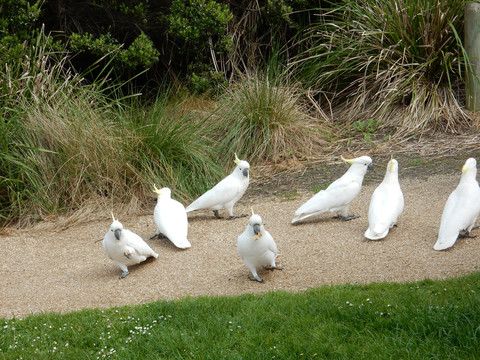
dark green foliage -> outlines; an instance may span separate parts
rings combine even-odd
[[[32,3],[26,0],[0,0],[0,39],[3,39],[13,37],[20,41],[26,40],[31,38],[31,33],[38,18],[40,13],[41,0]]]
[[[71,34],[69,44],[69,48],[72,52],[77,53],[85,52],[89,54],[94,55],[96,59],[106,58],[107,61],[111,59],[113,66],[118,67],[119,70],[128,70],[132,71],[136,70],[147,69],[151,67],[158,61],[159,53],[155,48],[151,40],[142,32],[126,49],[123,49],[116,39],[112,38],[111,33],[101,34],[97,39],[91,33],[86,33],[82,35],[75,33]]]
[[[193,53],[205,51],[208,46],[209,39],[213,37],[224,37],[226,30],[226,26],[233,16],[228,9],[228,7],[213,0],[173,0],[168,18],[169,28],[170,34],[184,41],[186,46],[181,51],[185,53]]]
[[[194,92],[201,93],[214,89],[219,89],[219,85],[224,81],[225,74],[219,67],[217,57],[227,54],[233,50],[232,38],[227,33],[227,25],[233,17],[227,6],[212,0],[174,0],[171,5],[170,12],[167,17],[168,31],[178,48],[178,54],[184,56],[188,70],[189,85]]]
[[[2,64],[6,62],[18,61],[20,55],[24,46],[24,42],[35,38],[39,31],[36,27],[36,22],[40,14],[41,0],[32,3],[26,0],[0,0],[0,61]]]

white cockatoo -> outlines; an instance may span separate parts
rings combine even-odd
[[[220,218],[218,211],[224,209],[228,212],[230,219],[241,217],[233,215],[233,208],[235,204],[244,194],[249,184],[249,172],[250,166],[247,161],[238,159],[237,155],[235,153],[235,162],[237,165],[233,172],[222,180],[211,189],[206,192],[197,199],[186,208],[186,212],[202,209],[209,209],[213,210],[216,217]]]
[[[322,214],[328,212],[337,212],[337,217],[343,220],[351,220],[358,216],[348,215],[349,204],[356,198],[360,191],[366,171],[373,168],[372,159],[366,155],[361,157],[350,159],[340,158],[345,162],[351,165],[345,174],[328,186],[326,190],[321,190],[300,207],[295,213],[296,216],[292,219],[292,224],[312,216]]]
[[[157,229],[152,238],[161,236],[162,234],[168,238],[176,247],[184,249],[191,247],[191,244],[187,238],[188,228],[188,221],[185,206],[176,200],[171,198],[171,191],[169,188],[165,187],[159,190],[154,184],[154,191],[158,196],[157,203],[154,209],[154,219]]]
[[[275,241],[268,231],[265,230],[261,217],[254,213],[252,208],[252,215],[249,220],[247,227],[243,233],[237,238],[237,249],[240,256],[249,270],[251,271],[253,278],[248,277],[251,280],[260,282],[264,281],[257,275],[257,269],[262,267],[269,270],[280,269],[276,267],[275,263],[278,253],[277,247]]]
[[[477,169],[476,168],[476,160],[473,158],[468,158],[462,168],[462,173],[460,181],[458,185],[448,198],[445,205],[442,216],[437,240],[434,246],[434,250],[444,250],[454,245],[461,231],[466,230],[467,234],[471,231],[474,226],[480,211],[480,188],[476,178]]]
[[[369,226],[364,235],[367,239],[376,240],[383,239],[387,235],[389,231],[396,223],[404,208],[404,197],[398,179],[398,162],[392,157],[388,164],[384,179],[380,185],[374,191],[371,198],[368,216]]]
[[[128,267],[126,266],[137,264],[144,261],[150,256],[158,258],[158,254],[153,251],[150,247],[140,236],[129,230],[124,228],[122,224],[112,216],[113,221],[108,231],[105,235],[102,244],[105,252],[109,258],[113,260],[116,265],[123,271],[120,278],[123,278],[129,274]]]

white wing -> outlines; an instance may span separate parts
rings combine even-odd
[[[321,214],[327,212],[333,212],[338,211],[344,207],[349,205],[353,199],[357,196],[361,188],[361,184],[351,178],[340,178],[331,184],[326,190],[322,190],[315,195],[305,203],[295,212],[296,216],[293,220],[292,223],[306,218],[315,215]]]
[[[211,189],[206,192],[202,195],[186,208],[186,212],[201,209],[208,209],[219,210],[223,209],[224,205],[234,199],[236,195],[238,195],[241,190],[241,185],[238,179],[230,175],[221,181]]]
[[[138,235],[128,229],[124,229],[122,234],[125,238],[124,243],[126,246],[130,246],[134,249],[136,254],[147,257],[152,256],[156,258],[159,257],[144,240]]]

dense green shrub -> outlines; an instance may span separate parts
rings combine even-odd
[[[36,22],[40,14],[41,8],[41,0],[31,3],[26,0],[0,0],[0,63],[10,63],[18,60],[24,46],[24,42],[34,39],[39,30],[36,26]]]
[[[72,52],[77,53],[85,52],[89,54],[94,55],[97,60],[105,57],[112,60],[112,64],[120,70],[132,70],[147,69],[151,67],[158,61],[159,53],[155,48],[151,40],[142,32],[125,50],[120,43],[109,34],[101,34],[97,39],[90,33],[81,34],[74,33],[70,35],[69,48]]]

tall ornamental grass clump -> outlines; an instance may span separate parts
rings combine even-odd
[[[104,78],[87,85],[80,76],[66,71],[66,57],[47,50],[48,39],[40,39],[35,46],[25,46],[24,53],[16,64],[8,64],[1,70],[2,80],[0,104],[0,226],[13,222],[24,225],[52,215],[76,214],[72,221],[82,214],[108,215],[112,209],[115,213],[136,211],[150,205],[152,184],[171,187],[176,199],[185,200],[193,197],[219,179],[223,173],[221,167],[214,161],[213,150],[206,137],[211,131],[199,117],[177,103],[170,104],[170,92],[151,106],[120,95],[119,84],[108,85]]]
[[[427,129],[455,132],[462,126],[469,124],[469,118],[462,108],[464,97],[462,82],[465,65],[464,51],[460,37],[463,32],[463,1],[409,0],[342,0],[340,4],[319,10],[318,22],[311,28],[310,48],[299,57],[294,64],[306,84],[325,94],[338,105],[342,117],[352,122],[372,118],[402,133],[418,132]]]
[[[252,163],[259,163],[264,160],[273,162],[277,162],[293,156],[302,157],[307,156],[324,144],[322,135],[329,131],[327,124],[311,116],[302,89],[288,82],[280,77],[276,78],[258,75],[247,75],[231,87],[219,101],[219,106],[214,115],[219,119],[219,148],[221,153],[235,151]]]
[[[215,130],[216,124],[211,123],[208,116],[191,108],[188,97],[177,99],[173,90],[167,89],[150,105],[145,108],[139,103],[134,104],[122,115],[126,128],[125,136],[128,140],[128,145],[125,149],[128,153],[128,163],[141,174],[142,184],[147,185],[148,190],[153,190],[153,183],[158,187],[169,186],[172,190],[172,196],[178,200],[187,201],[210,188],[225,174],[222,165],[210,136]],[[234,159],[233,151],[224,156]]]

